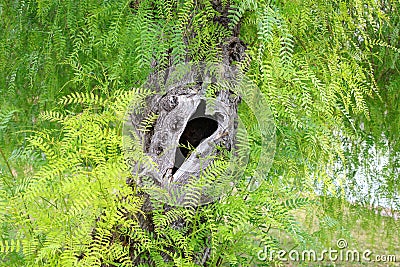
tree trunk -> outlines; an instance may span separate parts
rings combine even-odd
[[[208,187],[197,188],[198,192],[193,192],[193,187],[187,186],[198,179],[203,171],[222,153],[220,148],[230,151],[235,147],[238,122],[237,110],[241,97],[235,94],[228,87],[210,90],[215,83],[220,79],[233,83],[235,78],[235,68],[230,67],[232,62],[242,60],[246,48],[243,42],[237,37],[238,27],[233,32],[233,36],[222,45],[222,60],[221,65],[217,67],[217,74],[211,73],[209,68],[204,65],[197,65],[188,63],[177,66],[172,66],[164,72],[156,72],[150,75],[146,87],[152,89],[155,93],[146,99],[146,105],[143,110],[131,112],[128,123],[128,128],[134,132],[135,138],[142,144],[143,152],[158,166],[155,168],[144,164],[137,164],[133,167],[137,180],[129,179],[128,184],[135,184],[144,189],[142,193],[145,198],[145,202],[142,209],[146,216],[138,214],[140,225],[146,231],[154,232],[155,227],[152,214],[153,210],[151,198],[156,199],[164,204],[165,212],[179,206],[189,206],[193,208],[213,202],[218,198],[218,192],[208,193]],[[224,15],[215,19],[227,27],[229,20],[227,16],[227,8],[223,9],[218,1],[214,1],[214,8]],[[201,260],[198,264],[204,265],[210,254],[210,248],[205,247]],[[172,223],[174,228],[179,228],[186,224],[182,219]],[[165,261],[172,260],[164,253],[163,257]],[[139,259],[134,259],[135,264],[144,263]],[[209,96],[210,92],[214,95],[213,100]]]

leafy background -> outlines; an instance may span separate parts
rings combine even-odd
[[[112,0],[106,1],[5,0],[0,2],[0,146],[1,266],[202,266],[271,266],[281,264],[277,259],[258,261],[257,252],[266,246],[270,249],[289,248],[324,248],[334,245],[338,237],[345,237],[351,247],[369,248],[378,254],[399,254],[399,227],[398,223],[399,197],[399,85],[400,10],[398,1],[372,0],[340,1],[307,0],[303,1],[221,1],[201,0],[197,1],[159,0],[127,1]],[[144,199],[137,190],[125,184],[131,174],[121,154],[122,117],[132,98],[140,104],[149,92],[140,87],[151,72],[186,60],[220,62],[222,53],[221,44],[233,35],[237,35],[247,44],[246,59],[235,63],[247,71],[247,76],[260,88],[274,115],[277,131],[277,149],[272,169],[261,177],[265,182],[255,191],[249,194],[244,183],[237,186],[236,192],[223,197],[216,203],[202,208],[165,210],[161,203],[154,203],[154,232],[141,229],[134,214],[140,214]],[[252,159],[256,160],[259,150],[257,123],[246,107],[241,105],[239,112],[250,132]],[[175,229],[172,223],[183,218],[187,223],[186,227]],[[224,164],[215,164],[211,173],[217,175]],[[209,251],[209,257],[203,262],[204,251]],[[138,160],[146,159],[138,152]]]

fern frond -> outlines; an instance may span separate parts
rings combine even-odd
[[[12,109],[10,110],[0,110],[0,130],[4,130],[3,131],[7,128],[7,126],[12,120],[14,116],[18,111],[19,110]]]
[[[41,119],[50,121],[55,122],[59,122],[59,123],[63,122],[66,118],[67,117],[63,114],[59,112],[55,111],[45,111],[41,113],[40,112],[39,118]]]
[[[94,92],[86,93],[76,92],[69,95],[63,97],[59,100],[59,104],[63,105],[76,104],[96,105],[103,106],[105,105],[105,100],[103,100],[103,98],[98,95],[93,93]]]

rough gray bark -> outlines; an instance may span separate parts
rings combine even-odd
[[[220,152],[216,147],[222,147],[230,152],[235,147],[238,122],[237,108],[241,98],[229,90],[219,90],[215,92],[215,98],[210,102],[206,97],[206,88],[211,83],[215,83],[215,76],[202,71],[201,66],[186,70],[186,74],[178,80],[168,78],[169,72],[150,76],[148,86],[159,92],[146,99],[146,108],[140,112],[131,114],[130,119],[133,129],[139,129],[146,117],[157,113],[158,117],[153,123],[149,131],[136,130],[136,134],[143,146],[143,151],[157,164],[158,168],[154,169],[141,165],[134,168],[139,181],[130,180],[129,184],[135,182],[139,187],[150,184],[165,190],[166,194],[162,196],[148,195],[148,191],[144,192],[145,202],[142,209],[147,216],[138,215],[140,225],[145,230],[153,232],[155,227],[152,218],[152,205],[149,197],[155,198],[165,203],[165,212],[177,206],[193,205],[197,206],[211,202],[215,200],[215,196],[202,192],[201,196],[195,204],[186,198],[185,186],[191,178],[200,176],[200,172],[206,168]],[[202,266],[208,260],[210,248],[205,247],[203,254],[199,256]],[[234,81],[234,73],[222,69],[222,79]],[[172,227],[179,228],[187,225],[183,219],[173,222]],[[189,143],[196,149],[192,152],[179,146]],[[167,255],[163,255],[165,261],[170,260]],[[227,47],[225,51],[231,51]],[[137,259],[137,264],[141,261]],[[225,61],[229,62],[229,58]]]
[[[143,146],[143,150],[159,167],[155,169],[139,166],[135,167],[136,173],[140,179],[134,182],[140,187],[149,184],[159,187],[167,192],[167,197],[149,195],[147,190],[143,194],[145,201],[142,209],[147,216],[138,215],[140,226],[147,231],[154,232],[155,228],[152,217],[153,206],[150,198],[155,198],[164,203],[165,212],[177,206],[184,206],[188,205],[197,206],[214,201],[214,196],[203,193],[195,204],[186,198],[185,186],[191,178],[200,176],[200,172],[206,168],[220,152],[216,147],[222,147],[229,151],[235,146],[238,123],[237,118],[237,108],[241,98],[228,90],[217,91],[214,101],[209,101],[205,98],[206,88],[214,77],[201,72],[201,68],[188,69],[187,75],[178,81],[165,85],[164,81],[170,80],[158,77],[150,77],[148,86],[155,88],[160,92],[153,95],[146,100],[147,106],[142,112],[132,113],[130,118],[133,129],[140,129],[143,120],[151,114],[158,114],[158,118],[153,124],[150,131],[145,132],[137,130],[136,134]],[[199,263],[204,265],[209,256],[210,248],[205,247],[203,254],[199,256]],[[182,218],[172,223],[172,227],[181,228],[188,225]],[[191,153],[179,145],[188,141],[192,146],[197,147]],[[170,261],[169,257],[163,253],[164,261]],[[140,263],[140,259],[136,259],[136,264]],[[172,195],[178,195],[178,198],[173,198]],[[166,90],[161,93],[163,86]],[[229,79],[234,77],[224,77]]]
[[[216,92],[216,97],[213,103],[205,101],[206,85],[216,77],[202,73],[199,68],[189,72],[180,80],[175,80],[172,84],[168,82],[170,73],[155,73],[149,76],[148,86],[158,92],[146,100],[146,108],[139,113],[133,113],[130,118],[133,129],[139,129],[143,120],[151,114],[157,114],[158,118],[147,132],[136,131],[136,134],[143,145],[143,150],[158,166],[157,170],[137,165],[136,171],[140,178],[137,182],[129,179],[128,184],[136,183],[140,186],[148,182],[164,189],[171,195],[178,194],[179,196],[174,202],[177,206],[184,205],[187,201],[185,192],[181,190],[192,177],[198,177],[201,171],[205,169],[212,161],[212,156],[217,156],[219,152],[216,146],[220,146],[230,151],[235,146],[237,126],[237,108],[241,98],[228,90],[221,90]],[[239,61],[243,59],[246,46],[237,36],[240,28],[236,27],[233,32],[233,36],[222,45],[222,64],[228,66],[234,61]],[[153,207],[149,195],[145,192],[141,192],[145,200],[142,210],[146,215],[137,214],[141,228],[150,232],[154,232],[155,228],[152,215]],[[221,9],[222,16],[215,20],[226,26],[229,21],[227,17],[227,9],[222,10],[219,1],[213,1],[214,9]],[[200,255],[198,264],[204,265],[210,255],[210,248],[205,247],[204,252]],[[198,203],[208,203],[213,200],[212,196],[203,193]],[[179,147],[188,143],[197,148],[192,154],[187,149]],[[173,227],[180,228],[186,225],[185,220],[179,220],[173,223]],[[164,207],[166,211],[174,208],[167,197],[163,202],[168,203]],[[137,257],[134,261],[135,265],[142,263],[155,264],[151,262],[145,262]],[[169,257],[163,253],[164,261],[170,261]],[[226,73],[228,80],[233,77],[228,77],[231,73]]]
[[[241,97],[228,90],[218,91],[216,97],[211,101],[205,97],[207,87],[215,76],[202,72],[201,68],[188,65],[187,74],[177,83],[169,84],[165,92],[153,95],[147,99],[147,108],[139,114],[132,113],[130,118],[133,129],[139,129],[145,118],[155,113],[159,116],[148,132],[136,130],[136,134],[143,145],[144,152],[157,164],[157,168],[151,168],[144,166],[134,168],[141,180],[137,181],[139,186],[154,185],[166,191],[167,196],[160,196],[160,200],[174,206],[185,206],[187,202],[183,189],[192,177],[200,177],[200,173],[212,162],[214,157],[220,152],[216,147],[222,147],[229,151],[234,147],[237,128],[237,107]],[[197,205],[199,205],[212,201],[212,197],[203,194]],[[155,79],[149,86],[159,87],[159,79]],[[188,146],[192,147],[193,151],[189,150]]]

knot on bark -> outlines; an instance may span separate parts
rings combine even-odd
[[[228,39],[225,45],[223,45],[223,51],[224,63],[227,64],[231,65],[233,61],[237,61],[239,62],[244,58],[247,47],[243,41],[236,37],[230,37],[232,38]]]

